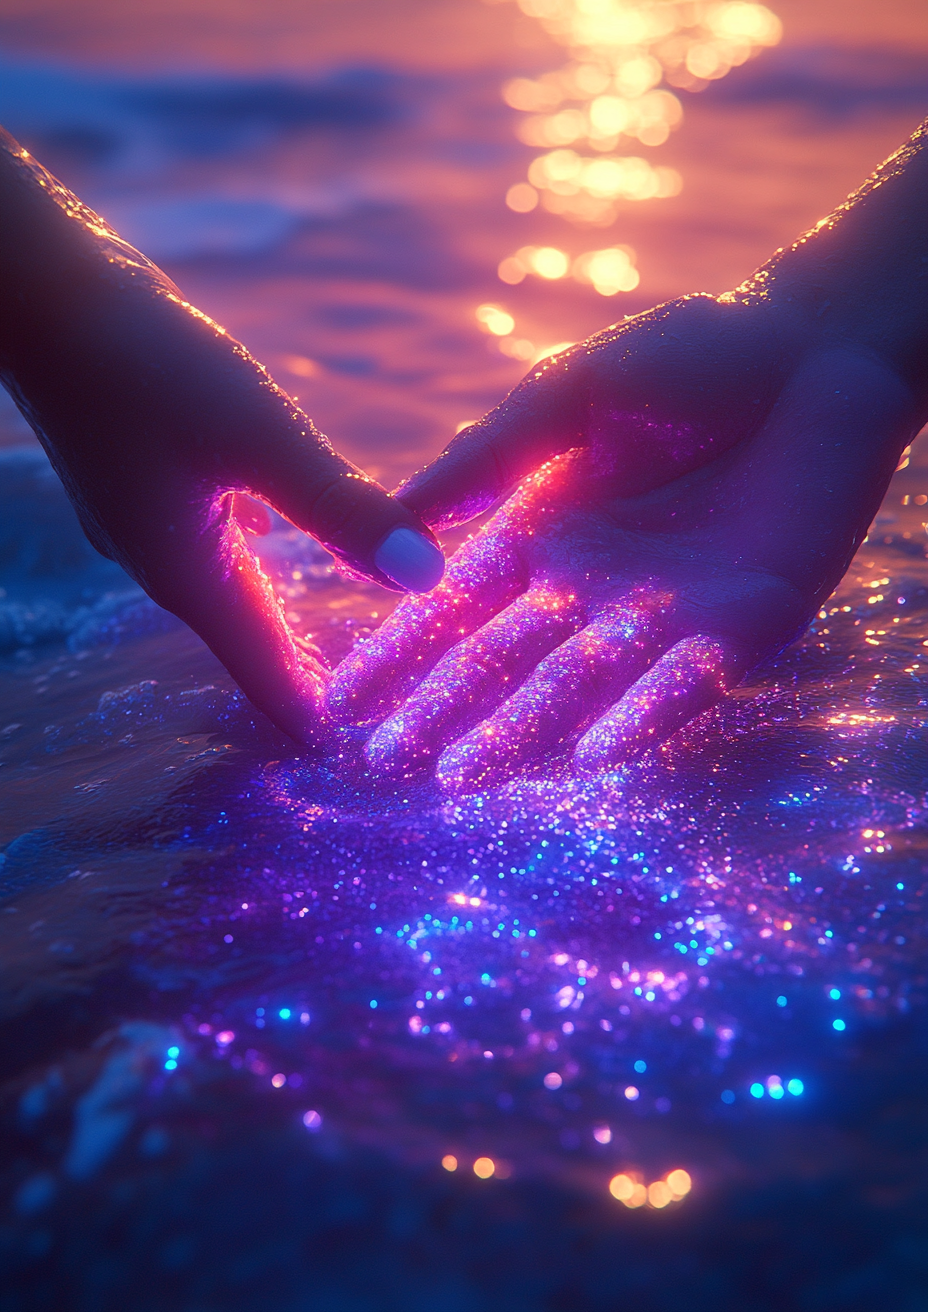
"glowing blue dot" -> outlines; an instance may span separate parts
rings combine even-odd
[[[777,1101],[784,1096],[784,1089],[781,1083],[772,1083],[768,1089],[769,1096]]]
[[[375,928],[375,933],[378,934],[382,934],[383,930],[382,931],[382,927],[379,926]]]
[[[174,1059],[170,1059],[164,1062],[164,1069],[169,1070],[173,1070],[177,1068],[177,1063]]]
[[[843,1032],[846,1028],[846,1024],[844,1020],[837,1017],[832,1023],[834,1031]]]
[[[179,1057],[180,1053],[180,1048],[177,1046],[173,1046],[168,1048],[166,1053],[167,1057],[173,1059]]]
[[[787,998],[783,995],[781,995],[776,998],[776,1003],[779,1007],[783,1007],[787,1006]]]
[[[721,1096],[721,1100],[727,1105],[733,1104],[735,1100],[735,1093],[731,1090],[727,1089],[722,1091]]]
[[[788,1081],[786,1087],[788,1092],[794,1096],[799,1096],[803,1094],[804,1090],[804,1085],[802,1081],[796,1077]]]
[[[662,936],[660,932],[655,932],[654,935],[655,940],[661,940]]]
[[[641,1074],[646,1072],[647,1068],[646,1062],[642,1060],[638,1060],[634,1062],[634,1068],[635,1072]]]
[[[896,889],[900,891],[904,890],[904,884],[902,883],[897,883],[896,885]]]
[[[838,1000],[841,996],[841,992],[838,988],[833,988],[829,990],[829,998],[833,1000]]]
[[[290,1018],[291,1014],[291,1010],[285,1007],[280,1009],[278,1014],[281,1019],[286,1020]]]
[[[481,984],[488,985],[491,981],[491,977],[488,973],[484,972],[481,976]]]
[[[377,1009],[378,1004],[377,1000],[371,1000],[369,1005],[371,1009]]]
[[[750,1095],[756,1098],[762,1098],[765,1092],[764,1085],[756,1082],[750,1086]]]
[[[578,985],[582,987],[586,985],[587,982],[586,977],[580,976],[578,979]]]

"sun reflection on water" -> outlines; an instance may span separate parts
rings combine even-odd
[[[539,207],[574,224],[611,227],[626,203],[676,197],[684,183],[678,171],[635,153],[618,153],[633,143],[651,149],[662,146],[683,121],[684,111],[676,90],[696,93],[779,41],[783,31],[779,18],[765,5],[737,0],[720,3],[669,3],[664,0],[515,0],[524,14],[539,21],[554,40],[569,51],[568,63],[538,77],[515,77],[503,84],[503,100],[522,115],[515,130],[522,143],[545,150],[528,165],[527,180],[512,183],[505,200],[513,212],[527,214]],[[573,273],[605,295],[632,290],[639,284],[633,253],[623,246],[581,255]],[[501,262],[499,274],[503,282],[515,283],[531,271],[555,279],[568,273],[569,260],[558,274],[542,271],[526,248]],[[628,265],[621,265],[620,252],[628,255]]]

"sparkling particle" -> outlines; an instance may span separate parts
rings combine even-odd
[[[544,1076],[543,1083],[545,1088],[552,1091],[562,1088],[563,1080],[560,1074],[556,1072],[550,1072]]]
[[[473,1171],[476,1176],[481,1179],[488,1179],[494,1175],[496,1171],[496,1165],[492,1158],[486,1157],[479,1157],[473,1164]]]
[[[446,1154],[441,1160],[442,1167],[448,1172],[455,1172],[458,1167],[458,1161],[457,1157],[451,1154]]]
[[[310,1109],[303,1114],[302,1121],[303,1125],[310,1131],[315,1132],[321,1128],[322,1124],[322,1116],[318,1111]]]

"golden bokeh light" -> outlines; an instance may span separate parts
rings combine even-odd
[[[492,1158],[486,1157],[479,1157],[474,1163],[472,1168],[475,1175],[481,1179],[489,1179],[496,1173],[496,1165]]]
[[[452,1154],[446,1154],[441,1160],[441,1164],[444,1169],[449,1172],[455,1172],[458,1167],[458,1159]]]
[[[477,307],[475,314],[477,321],[486,332],[496,336],[506,336],[513,332],[515,325],[515,320],[510,314],[498,306],[490,304],[484,304]]]
[[[678,1168],[668,1173],[666,1177],[666,1182],[675,1198],[681,1198],[687,1195],[691,1191],[692,1185],[692,1181],[688,1172],[681,1168]]]
[[[645,1185],[637,1172],[623,1172],[613,1176],[608,1185],[610,1194],[628,1208],[635,1209],[647,1205],[659,1211],[674,1202],[679,1202],[691,1191],[692,1181],[688,1172],[680,1167],[669,1172],[664,1179],[659,1179]]]
[[[621,151],[623,140],[654,148],[662,146],[683,120],[682,104],[671,88],[699,91],[782,38],[782,23],[767,6],[747,0],[724,0],[720,3],[673,4],[660,0],[515,0],[522,12],[539,22],[570,55],[566,65],[535,78],[519,77],[508,80],[501,90],[506,104],[525,116],[516,126],[517,137],[526,144],[549,152],[530,163],[527,183],[516,183],[507,191],[506,204],[515,212],[528,213],[539,205],[573,223],[610,226],[623,202],[665,199],[678,195],[683,183],[677,171]],[[600,158],[579,154],[585,144]],[[502,281],[516,269],[507,262]]]
[[[506,195],[506,205],[513,211],[519,213],[527,213],[536,208],[539,199],[538,192],[528,183],[517,183],[509,188]]]

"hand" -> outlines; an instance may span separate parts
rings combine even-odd
[[[504,778],[566,745],[580,771],[605,771],[633,759],[720,698],[756,662],[775,653],[801,631],[839,580],[873,519],[902,447],[918,426],[910,390],[886,364],[869,354],[835,348],[811,353],[795,366],[760,429],[696,469],[628,496],[628,463],[592,446],[558,457],[537,473],[451,561],[444,580],[429,597],[403,599],[390,619],[336,671],[328,696],[341,718],[370,722],[394,712],[371,736],[365,752],[372,766],[400,777],[437,759],[437,778],[451,790],[473,789]]]
[[[0,137],[0,375],[48,451],[94,547],[123,566],[154,600],[186,621],[217,655],[253,702],[281,728],[304,744],[319,744],[326,735],[319,704],[326,673],[315,652],[294,640],[272,587],[248,549],[232,512],[235,492],[253,493],[329,548],[348,569],[394,589],[429,588],[442,576],[443,555],[418,517],[339,455],[240,344],[188,303],[164,274],[119,238],[4,134]]]
[[[373,734],[366,755],[388,772],[403,773],[438,756],[438,777],[455,788],[498,779],[566,743],[581,770],[605,769],[631,759],[719,698],[755,662],[777,651],[801,630],[840,579],[878,506],[902,449],[928,417],[928,221],[928,125],[924,125],[853,196],[731,294],[687,297],[613,328],[537,367],[497,409],[462,434],[398,495],[435,528],[468,522],[549,461],[454,559],[445,581],[430,599],[401,603],[392,619],[338,669],[329,696],[336,715],[370,722],[403,706]]]

